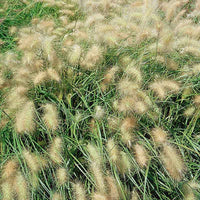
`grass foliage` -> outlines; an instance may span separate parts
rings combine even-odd
[[[3,0],[0,4],[0,172],[0,199],[5,200],[17,199],[22,200],[66,200],[83,200],[87,199],[96,200],[182,200],[196,200],[200,199],[200,63],[200,29],[199,25],[200,9],[200,1],[188,0],[137,0],[102,0],[98,1],[76,0]]]

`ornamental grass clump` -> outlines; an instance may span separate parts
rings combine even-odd
[[[91,1],[87,0],[19,0],[13,1],[0,1],[0,62],[0,199],[7,200],[15,199],[26,200],[32,199],[75,200],[132,200],[147,199],[180,200],[199,199],[199,135],[200,85],[199,80],[200,64],[200,4],[198,0],[95,0]]]

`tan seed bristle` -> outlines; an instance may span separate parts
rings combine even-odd
[[[44,105],[44,113],[43,120],[46,126],[49,130],[54,131],[58,128],[59,124],[59,118],[57,109],[55,105],[49,103],[49,104]]]
[[[134,150],[135,156],[137,162],[141,168],[146,167],[147,167],[148,162],[149,158],[148,152],[147,151],[142,145],[138,144],[137,144],[133,146]]]
[[[32,101],[28,101],[23,107],[22,110],[18,111],[18,113],[16,115],[16,120],[15,127],[17,132],[21,134],[26,133],[32,133],[35,129],[35,107],[33,102]]]
[[[6,180],[6,179],[13,178],[15,175],[18,167],[18,163],[15,161],[17,160],[11,159],[7,161],[3,167],[2,173],[1,177]]]
[[[157,128],[153,128],[151,131],[151,135],[155,143],[161,144],[167,141],[167,134],[162,128],[156,127]]]
[[[108,192],[108,199],[115,200],[119,200],[120,198],[120,193],[119,195],[116,179],[115,181],[114,177],[110,176],[106,176],[106,180],[108,189],[107,188]]]
[[[102,193],[97,193],[97,192],[92,195],[92,200],[109,200],[107,196],[106,195]]]
[[[50,79],[58,82],[60,81],[60,77],[56,71],[56,70],[52,68],[48,68],[47,73]]]
[[[106,145],[109,156],[111,161],[116,164],[119,158],[119,150],[113,139],[110,139],[107,141],[107,145]]]
[[[96,106],[95,109],[95,111],[94,118],[98,120],[104,119],[103,118],[105,114],[105,113],[104,109],[100,106]]]
[[[120,153],[120,157],[118,163],[117,162],[117,167],[120,173],[124,175],[124,174],[129,173],[131,169],[131,165],[130,160],[127,154],[126,153],[121,151]]]
[[[63,195],[62,196],[59,192],[55,192],[52,197],[52,200],[64,200]]]
[[[164,166],[167,170],[172,178],[178,181],[180,181],[184,175],[185,167],[184,163],[180,155],[174,147],[166,143],[164,143],[163,146],[163,151],[161,153],[161,157],[160,155],[162,162],[163,160]]]
[[[23,200],[28,200],[29,198],[29,194],[28,187],[27,183],[25,179],[21,173],[22,172],[18,172],[14,180],[14,188],[16,192],[18,199]]]
[[[194,98],[194,102],[197,107],[200,107],[200,95],[196,95]]]
[[[137,191],[134,189],[133,189],[131,193],[131,200],[139,200]]]
[[[60,168],[57,169],[56,172],[57,181],[58,185],[62,185],[65,184],[68,178],[67,172],[65,168],[60,167]]]
[[[73,186],[75,198],[77,200],[86,200],[85,188],[84,187],[81,182],[76,182],[78,183],[74,183]]]
[[[61,138],[59,137],[55,137],[53,140],[52,144],[50,146],[49,151],[49,155],[52,161],[55,163],[61,164],[62,162],[62,155],[61,155],[62,153],[63,143]]]
[[[27,164],[27,165],[33,174],[34,173],[35,173],[39,171],[40,167],[38,159],[36,155],[35,155],[31,152],[27,150],[24,150],[23,153],[23,155]]]
[[[136,119],[133,117],[126,117],[122,122],[120,127],[121,133],[121,137],[123,142],[130,147],[133,139],[133,131],[136,126]]]
[[[6,181],[2,183],[1,186],[1,191],[3,196],[2,200],[13,200],[14,199],[14,195],[13,186],[11,182],[7,181]]]
[[[34,85],[38,85],[42,83],[47,80],[48,75],[46,71],[42,71],[38,73],[33,77],[33,81]]]

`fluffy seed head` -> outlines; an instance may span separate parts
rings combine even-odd
[[[200,95],[196,95],[194,99],[194,102],[197,107],[200,107]]]
[[[102,193],[105,193],[106,188],[105,187],[105,182],[104,177],[101,166],[97,163],[93,161],[94,162],[90,163],[90,168],[92,173],[94,177],[94,180],[96,184],[96,190]]]
[[[184,170],[185,170],[185,166],[183,161],[180,155],[174,147],[166,143],[164,143],[163,146],[163,151],[161,153],[161,160],[162,160],[165,167],[172,178],[178,181],[180,181],[182,179]]]
[[[101,50],[99,46],[93,45],[89,51],[87,53],[84,60],[83,61],[81,65],[85,68],[85,69],[90,70],[94,69],[101,59],[102,58],[102,54]]]
[[[2,174],[3,175],[1,175],[3,179],[7,179],[12,178],[15,176],[18,166],[18,163],[15,161],[17,160],[11,159],[7,161],[3,167]]]
[[[134,189],[133,190],[131,193],[131,200],[139,200],[137,191]]]
[[[61,138],[57,136],[57,137],[54,138],[52,144],[50,146],[49,151],[49,155],[52,161],[55,163],[61,164],[62,162],[62,156],[61,156],[63,145],[62,140]]]
[[[127,154],[126,153],[121,151],[120,154],[120,159],[118,163],[117,164],[118,170],[119,170],[121,174],[125,174],[129,172],[130,172],[131,168],[131,165],[130,160]]]
[[[108,70],[107,71],[104,76],[104,78],[101,84],[101,87],[102,91],[105,91],[109,85],[114,79],[116,73],[119,69],[119,67],[117,66],[115,66],[113,67]]]
[[[107,148],[108,153],[110,158],[112,162],[116,164],[119,158],[119,152],[118,148],[113,139],[109,139],[106,146]]]
[[[39,171],[40,167],[40,165],[39,165],[37,156],[30,152],[31,151],[25,150],[24,149],[23,154],[24,158],[28,166],[32,173],[35,173]]]
[[[98,151],[97,147],[91,144],[88,144],[87,149],[90,155],[91,162],[93,162],[98,163],[96,164],[100,166],[102,163],[102,158],[99,151]]]
[[[146,150],[142,145],[138,144],[137,144],[133,146],[134,150],[135,156],[137,162],[141,168],[146,167],[148,163],[149,157],[149,156]]]
[[[95,113],[94,118],[98,120],[104,119],[103,118],[105,113],[104,109],[100,106],[96,106],[95,109]]]
[[[118,111],[123,112],[125,114],[129,113],[134,112],[140,115],[141,115],[147,112],[149,108],[149,106],[143,101],[145,100],[141,100],[137,99],[137,93],[135,90],[135,94],[134,96],[130,96],[124,97],[118,101],[118,102],[115,106]]]
[[[107,122],[108,120],[108,126],[111,131],[115,131],[118,130],[119,125],[120,123],[120,119],[116,117],[108,117]]]
[[[197,200],[197,196],[195,196],[194,191],[195,193],[195,189],[199,189],[200,187],[200,185],[197,183],[192,181],[184,184],[182,190],[183,188],[184,200]]]
[[[106,176],[106,180],[108,193],[107,197],[108,195],[108,199],[115,200],[119,200],[120,196],[118,190],[116,180],[111,176]]]
[[[92,200],[108,200],[107,196],[106,195],[102,193],[97,193],[97,192],[92,195]]]
[[[153,128],[151,132],[151,135],[155,143],[162,144],[167,141],[167,133],[162,129],[158,127],[154,128]]]
[[[16,115],[16,121],[15,126],[16,130],[19,134],[28,133],[32,133],[35,129],[35,120],[34,122],[35,114],[35,107],[33,102],[32,101],[28,101],[23,107],[22,110],[19,111]]]
[[[142,75],[140,69],[134,66],[132,65],[134,64],[132,64],[128,66],[125,71],[128,77],[130,77],[133,81],[137,83],[141,83],[142,79]]]
[[[175,81],[171,80],[162,80],[160,81],[155,81],[154,83],[150,84],[150,89],[152,89],[160,99],[164,99],[170,92],[171,94],[175,93],[175,94],[179,92],[180,88],[179,84]]]
[[[57,192],[55,192],[52,197],[52,200],[64,200],[63,196],[59,193]]]
[[[193,106],[191,106],[189,107],[185,110],[183,114],[187,117],[192,117],[195,112],[196,108]]]
[[[90,143],[87,147],[88,151],[90,155],[90,168],[95,180],[97,190],[100,192],[104,193],[105,191],[105,185],[104,176],[102,172],[102,156],[101,156],[99,151],[98,151],[97,147],[91,144]]]
[[[73,186],[74,193],[76,200],[86,200],[86,196],[84,187],[81,182],[76,182],[78,183],[74,183]]]
[[[78,45],[73,45],[69,53],[68,60],[71,65],[75,65],[78,64],[79,61],[81,56],[81,47]]]
[[[2,200],[13,200],[14,199],[14,195],[13,186],[11,182],[7,181],[5,183],[4,181],[1,185],[1,189],[3,197]]]
[[[7,98],[8,111],[12,113],[17,111],[17,110],[21,108],[22,105],[26,104],[27,100],[27,97],[25,95],[27,91],[27,88],[26,88],[22,86],[18,86],[20,87],[16,87],[12,89]]]
[[[136,126],[136,119],[132,117],[126,117],[122,122],[120,127],[122,140],[124,143],[130,147],[131,145],[131,144],[133,137],[133,130]]]
[[[34,85],[38,85],[42,83],[47,80],[48,75],[46,71],[42,71],[38,73],[33,77],[33,81]]]
[[[60,168],[57,169],[56,172],[57,181],[58,185],[62,185],[66,183],[68,177],[67,172],[65,168],[60,167]]]
[[[18,199],[22,200],[26,200],[29,199],[29,194],[28,187],[27,183],[25,179],[21,173],[22,172],[18,172],[14,180],[14,188],[16,192]]]
[[[52,68],[48,68],[47,72],[48,76],[50,79],[51,80],[53,80],[59,82],[60,81],[60,77],[56,71],[56,70]]]
[[[136,93],[136,91],[139,87],[139,86],[137,83],[133,83],[135,82],[129,80],[129,79],[126,78],[121,80],[120,81],[118,84],[118,90],[120,94],[120,95],[125,96],[130,96]]]
[[[46,126],[49,130],[54,131],[58,128],[59,124],[59,120],[58,113],[57,109],[55,105],[49,103],[49,104],[44,105],[44,113],[43,120]]]

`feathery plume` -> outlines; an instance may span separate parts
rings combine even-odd
[[[75,197],[76,200],[86,200],[86,196],[84,187],[81,182],[77,182],[73,184],[73,188]]]
[[[85,23],[85,26],[88,27],[94,24],[94,23],[98,23],[103,20],[104,20],[105,17],[101,14],[99,13],[95,13],[95,14],[88,16],[88,17]]]
[[[21,173],[22,172],[18,172],[16,175],[15,179],[14,180],[14,189],[16,192],[18,199],[23,200],[28,200],[29,198],[29,194],[28,187],[27,183],[25,179]]]
[[[143,78],[141,72],[139,68],[134,66],[135,64],[134,62],[132,63],[127,67],[125,71],[128,77],[130,77],[133,81],[137,83],[141,83]]]
[[[107,122],[108,120],[108,126],[111,131],[115,131],[118,130],[119,125],[120,123],[120,119],[116,117],[108,117]]]
[[[175,93],[175,94],[179,92],[180,88],[179,84],[175,81],[171,80],[159,80],[161,81],[156,81],[153,83],[149,85],[150,89],[152,89],[160,99],[164,99],[169,93]]]
[[[180,181],[182,178],[185,170],[185,166],[183,161],[181,157],[177,151],[174,147],[166,143],[163,144],[163,149],[160,156],[162,161],[163,161],[165,167],[169,173],[172,178],[178,181]]]
[[[125,152],[121,151],[120,154],[120,159],[118,163],[117,164],[118,169],[120,172],[120,173],[124,175],[125,174],[129,172],[130,172],[131,168],[131,165],[130,160],[128,156]]]
[[[108,188],[107,191],[108,189],[108,199],[113,200],[119,200],[120,198],[120,196],[118,190],[116,181],[113,177],[109,175],[110,176],[106,176],[106,180]]]
[[[56,106],[52,104],[48,103],[49,104],[44,105],[44,113],[43,120],[46,126],[49,130],[54,131],[58,128],[59,124],[59,120],[58,113]]]
[[[3,197],[2,200],[13,200],[14,199],[14,195],[13,186],[11,182],[10,181],[6,181],[1,184],[1,189]]]
[[[48,68],[47,71],[47,73],[50,79],[53,80],[57,81],[58,83],[60,81],[60,77],[56,71],[56,70],[52,68]]]
[[[101,84],[101,88],[104,92],[106,90],[108,86],[114,79],[114,77],[117,71],[119,71],[119,67],[117,66],[115,66],[111,68],[107,70],[107,71],[104,76],[104,78]]]
[[[200,107],[200,95],[196,95],[194,98],[194,104],[198,107]]]
[[[23,153],[22,153],[27,164],[27,165],[31,171],[33,173],[37,173],[39,171],[40,167],[39,161],[36,155],[35,155],[31,152],[27,150],[24,150]]]
[[[149,158],[148,152],[147,151],[142,145],[138,144],[136,144],[135,146],[134,144],[133,150],[134,148],[135,157],[137,162],[141,168],[146,167],[147,167],[148,162]]]
[[[98,190],[101,193],[105,193],[105,183],[104,176],[102,170],[102,158],[99,151],[98,152],[97,147],[91,144],[90,143],[87,147],[88,151],[90,155],[90,168],[95,180],[97,192]]]
[[[47,33],[51,33],[52,32],[55,25],[54,21],[52,20],[42,20],[38,23],[37,24],[37,29],[38,29],[43,32]]]
[[[107,196],[104,194],[98,193],[94,193],[92,196],[92,200],[108,200]]]
[[[27,88],[22,86],[17,86],[19,87],[14,87],[9,94],[6,100],[7,101],[8,111],[12,113],[15,112],[23,105],[27,102],[27,97],[25,95],[27,91]]]
[[[76,44],[72,46],[69,52],[68,58],[68,62],[72,65],[77,65],[79,62],[81,55],[81,51],[82,51],[80,46]],[[68,39],[67,41],[69,41]]]
[[[131,81],[127,78],[120,80],[119,84],[118,82],[118,87],[117,87],[120,94],[120,95],[125,96],[130,96],[136,93],[138,91],[136,90],[140,88],[139,87],[138,83],[133,83],[135,82]]]
[[[52,200],[64,200],[63,196],[59,193],[57,192],[55,192],[52,197]]]
[[[104,119],[103,118],[105,114],[105,113],[104,109],[100,106],[96,106],[95,109],[95,111],[94,118],[98,120]]]
[[[52,161],[55,163],[61,164],[62,162],[62,156],[61,156],[63,145],[62,147],[63,142],[62,144],[62,140],[61,138],[57,136],[57,137],[54,138],[52,143],[49,148],[49,155]]]
[[[153,139],[154,142],[158,144],[162,144],[166,142],[167,140],[167,134],[162,128],[158,127],[154,128],[151,130],[151,135]]]
[[[116,106],[117,109],[121,112],[126,113],[124,114],[134,112],[140,115],[145,114],[143,113],[147,112],[149,106],[143,101],[145,100],[138,100],[136,94],[138,93],[135,93],[135,96],[123,97],[125,98],[120,99]]]
[[[122,141],[127,145],[128,145],[130,148],[131,144],[133,137],[133,131],[136,126],[136,119],[133,117],[126,117],[122,122],[120,128]]]
[[[3,179],[8,180],[10,178],[12,178],[13,179],[16,174],[16,172],[18,168],[18,164],[15,159],[11,159],[9,160],[4,164],[1,176]]]
[[[192,117],[195,112],[196,108],[193,106],[188,107],[186,110],[185,110],[183,114],[184,114],[184,116],[188,117]]]
[[[200,187],[200,185],[197,183],[193,181],[191,181],[189,182],[184,184],[183,187],[184,200],[197,200],[197,198],[194,193],[195,189],[199,189]]]
[[[131,193],[131,200],[139,200],[137,191],[134,189],[133,189]]]
[[[101,59],[102,58],[102,54],[101,50],[102,51],[99,46],[93,45],[89,50],[86,55],[84,59],[81,64],[85,69],[90,70],[94,69]]]
[[[107,151],[109,155],[111,161],[116,164],[118,162],[119,158],[119,150],[113,139],[108,139],[106,146],[107,147]]]
[[[56,171],[56,176],[58,185],[60,185],[60,186],[66,183],[66,182],[68,178],[67,172],[65,168],[60,167],[60,169],[59,167]]]
[[[15,127],[17,132],[21,134],[26,133],[32,133],[35,129],[35,123],[34,119],[35,115],[35,107],[33,102],[31,101],[30,101],[26,103],[22,109],[23,110],[18,111],[18,113],[16,115],[16,120]]]
[[[38,85],[46,81],[48,76],[47,72],[46,71],[42,71],[38,73],[33,77],[33,81],[34,85]]]

